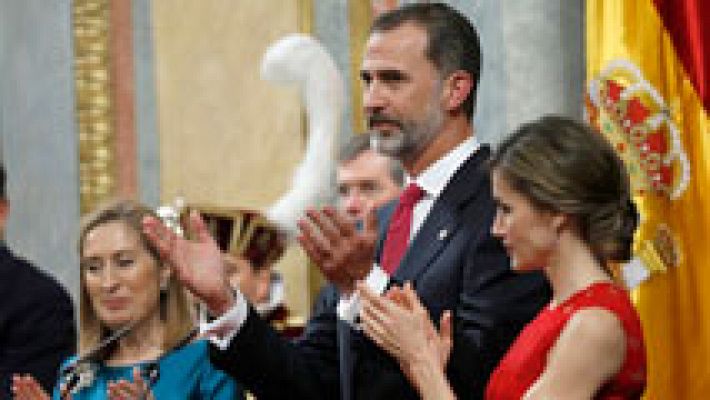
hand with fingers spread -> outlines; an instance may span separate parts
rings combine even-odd
[[[343,292],[348,293],[353,291],[355,282],[364,279],[370,271],[374,261],[375,247],[378,235],[376,214],[374,210],[369,211],[361,230],[357,228],[355,221],[331,207],[325,207],[322,211],[314,210],[307,211],[307,219],[299,222],[300,235],[298,240],[310,258],[321,270],[328,280],[334,284]]]
[[[12,388],[13,398],[16,400],[49,400],[50,398],[49,394],[45,392],[36,379],[29,375],[23,375],[15,374],[12,379]]]
[[[407,377],[419,391],[423,398],[436,398],[443,393],[452,393],[444,373],[452,347],[452,328],[451,313],[445,310],[440,321],[440,330],[436,329],[429,317],[429,315],[408,282],[403,288],[393,287],[382,297],[369,290],[366,285],[359,283],[357,288],[362,300],[361,320],[364,333],[380,347],[394,357]]]
[[[178,280],[199,299],[206,304],[211,313],[218,316],[223,314],[232,307],[234,299],[225,270],[223,256],[217,244],[208,232],[204,222],[196,211],[189,214],[188,231],[193,239],[189,240],[179,236],[157,219],[153,217],[146,217],[143,222],[143,226],[145,234],[161,254],[164,259],[168,260]]]
[[[154,395],[141,375],[141,370],[137,367],[133,369],[133,382],[121,379],[117,381],[108,383],[108,398],[112,400],[155,400]]]
[[[443,370],[448,362],[453,343],[452,338],[452,329],[451,312],[447,310],[442,314],[438,331],[429,318],[429,315],[409,282],[406,282],[403,288],[395,286],[386,293],[385,296],[414,315],[419,317],[419,322],[424,330],[427,345],[431,348],[432,354],[436,353],[438,362]]]
[[[406,283],[404,288],[393,287],[384,296],[380,296],[368,289],[365,285],[359,284],[358,289],[362,297],[362,309],[361,316],[366,334],[370,337],[398,360],[408,364],[417,360],[422,354],[422,348],[427,350],[429,358],[436,361],[437,365],[443,370],[448,360],[452,346],[451,329],[451,315],[449,311],[443,312],[440,323],[441,331],[437,330],[430,319],[427,311],[421,303],[410,284]]]

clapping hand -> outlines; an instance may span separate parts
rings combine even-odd
[[[436,329],[427,312],[409,283],[405,284],[404,288],[393,287],[383,296],[379,296],[360,283],[357,288],[362,300],[361,320],[364,333],[398,361],[403,371],[411,378],[412,370],[425,364],[444,370],[449,358],[452,346],[452,329],[451,312],[445,311],[442,315],[440,322],[440,330]]]
[[[13,398],[16,400],[49,400],[50,398],[49,394],[45,392],[41,385],[32,376],[16,374],[12,379],[12,386]]]
[[[155,400],[155,397],[142,376],[140,368],[137,367],[133,369],[133,382],[122,379],[114,382],[108,382],[108,398],[112,400]]]
[[[326,207],[322,210],[307,210],[307,219],[299,221],[298,225],[301,233],[298,238],[299,242],[309,257],[320,269],[328,280],[334,284],[344,293],[353,292],[355,281],[364,279],[372,268],[378,234],[377,229],[377,218],[374,210],[369,211],[361,229],[358,229],[355,221],[331,207]]]

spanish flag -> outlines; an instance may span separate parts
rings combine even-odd
[[[642,320],[648,356],[648,386],[644,399],[710,399],[710,135],[708,117],[710,105],[710,4],[707,0],[586,0],[587,116],[614,144],[628,167],[641,217],[641,223],[634,246],[635,259],[622,268],[625,279],[634,287],[633,296]]]

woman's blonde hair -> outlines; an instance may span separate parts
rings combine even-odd
[[[163,261],[158,251],[148,239],[142,230],[142,219],[147,216],[156,216],[152,210],[136,202],[129,200],[119,200],[108,203],[85,217],[82,221],[78,245],[79,256],[83,258],[86,235],[94,229],[108,223],[119,221],[138,234],[141,243],[156,262],[159,268],[163,267]],[[171,349],[181,341],[194,328],[194,319],[191,304],[185,290],[171,273],[163,306],[165,310],[163,346],[164,350]],[[79,351],[81,355],[96,346],[109,332],[108,328],[100,322],[92,305],[87,291],[84,273],[82,265],[80,276],[80,307],[79,330]]]
[[[599,261],[607,267],[608,262],[624,262],[630,259],[634,232],[638,224],[638,215],[632,197],[628,174],[622,161],[604,136],[587,125],[564,117],[546,116],[540,119],[523,125],[503,141],[490,163],[515,190],[525,196],[538,209],[570,214],[576,220],[581,238],[585,241]]]

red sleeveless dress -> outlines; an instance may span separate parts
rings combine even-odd
[[[592,285],[576,293],[557,307],[547,307],[532,321],[525,327],[490,377],[486,392],[486,400],[520,399],[535,382],[545,369],[548,355],[571,316],[578,310],[589,308],[602,308],[615,314],[621,322],[626,335],[626,358],[619,373],[603,386],[594,398],[610,400],[639,399],[645,387],[646,371],[646,361],[642,333],[639,318],[625,290],[609,282],[599,282]]]

